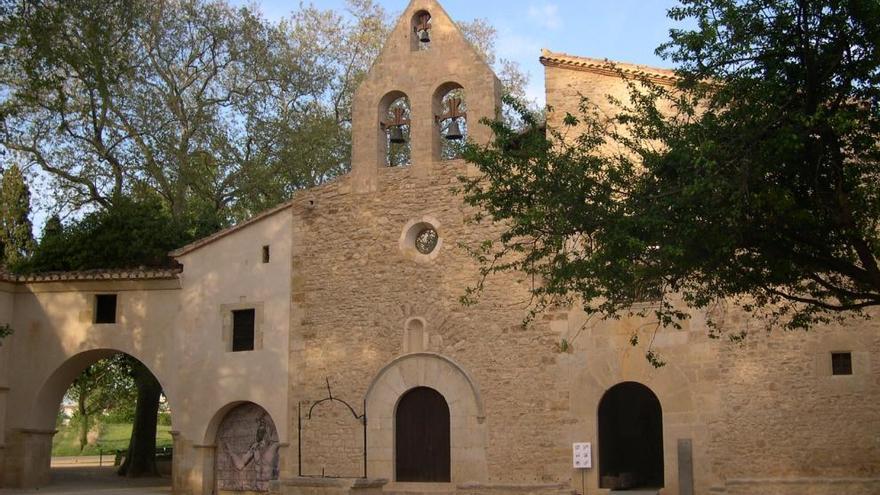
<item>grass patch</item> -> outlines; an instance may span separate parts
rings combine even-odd
[[[102,450],[105,454],[128,448],[132,428],[132,424],[104,424],[100,426],[98,440],[95,445],[88,445],[80,452],[78,441],[78,433],[76,429],[66,426],[60,426],[53,439],[52,455],[58,457],[86,455],[98,455]],[[172,441],[170,433],[171,426],[158,425],[157,430],[157,447],[172,447]]]

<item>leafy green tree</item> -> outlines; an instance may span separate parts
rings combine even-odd
[[[88,214],[78,223],[63,227],[57,217],[49,220],[44,236],[30,261],[21,266],[22,271],[37,272],[143,267],[167,267],[173,261],[168,258],[167,253],[206,233],[188,230],[173,218],[157,199],[138,201],[125,198],[115,200],[114,206]]]
[[[880,4],[875,1],[813,0],[683,0],[668,15],[696,28],[673,30],[670,41],[657,50],[676,64],[680,82],[672,88],[641,80],[630,80],[630,101],[618,102],[619,114],[607,118],[586,100],[579,115],[568,115],[562,129],[522,134],[503,122],[494,122],[495,140],[489,146],[470,146],[465,156],[480,168],[483,177],[463,183],[466,200],[507,227],[503,235],[475,248],[484,275],[507,270],[523,271],[541,281],[532,289],[540,303],[580,301],[587,312],[612,317],[633,313],[656,316],[659,325],[677,325],[694,310],[729,301],[787,328],[808,328],[821,322],[862,315],[864,310],[880,304]],[[520,106],[524,120],[537,128],[538,118]],[[633,305],[648,299],[657,304]]]
[[[0,19],[0,144],[53,177],[53,194],[60,205],[76,212],[85,206],[109,208],[117,199],[144,189],[156,190],[176,221],[212,212],[222,226],[289,198],[293,190],[325,181],[350,168],[350,97],[378,50],[388,26],[384,11],[370,0],[350,0],[350,17],[305,6],[281,23],[271,24],[250,8],[235,9],[222,2],[201,0],[167,1],[117,0],[18,1]],[[315,153],[296,153],[301,147]]]
[[[88,433],[96,426],[98,416],[120,403],[134,402],[135,383],[132,377],[130,359],[121,353],[110,358],[103,359],[86,368],[73,382],[66,395],[66,400],[76,403],[76,409],[71,421],[77,428],[80,450],[83,450],[88,443]]]
[[[33,238],[31,222],[29,218],[30,210],[30,193],[22,173],[16,165],[13,165],[3,173],[0,185],[0,254],[2,254],[2,263],[11,268],[15,268],[24,262],[34,249],[35,243]]]

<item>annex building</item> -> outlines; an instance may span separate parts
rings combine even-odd
[[[290,202],[172,253],[182,269],[62,273],[25,277],[0,274],[0,320],[16,331],[0,345],[0,487],[37,487],[47,484],[57,411],[66,389],[85,366],[120,351],[143,361],[163,385],[173,414],[173,493],[184,495],[275,493],[292,495],[369,494],[549,495],[636,489],[667,495],[880,494],[880,326],[875,319],[803,333],[755,332],[743,345],[709,339],[705,315],[695,314],[681,331],[660,331],[653,344],[669,364],[655,370],[628,340],[644,323],[631,320],[590,322],[578,309],[555,309],[523,328],[530,286],[514,274],[490,277],[478,305],[464,307],[458,299],[478,276],[478,265],[460,246],[490,238],[496,227],[466,221],[474,213],[451,189],[474,168],[449,156],[446,141],[450,133],[486,143],[491,133],[479,120],[498,115],[502,85],[435,0],[413,0],[398,22],[377,61],[355,96],[353,131],[353,170],[331,183],[298,193]],[[549,126],[559,125],[566,112],[576,113],[582,94],[604,103],[606,94],[625,94],[625,81],[604,61],[544,51]],[[617,69],[671,83],[675,75],[663,70],[618,64]],[[722,320],[732,330],[763,328],[748,316],[731,310]],[[582,463],[590,453],[590,468],[574,468],[575,452]],[[400,147],[408,147],[406,164],[398,161]]]

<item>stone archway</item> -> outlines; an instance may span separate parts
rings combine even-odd
[[[25,407],[28,412],[28,426],[23,428],[13,428],[8,435],[4,469],[6,476],[3,481],[9,486],[25,488],[38,488],[50,483],[51,477],[52,440],[56,433],[55,426],[57,416],[64,396],[70,386],[79,375],[87,368],[100,360],[119,354],[124,354],[138,361],[148,369],[164,388],[162,377],[156,373],[150,363],[128,352],[111,348],[99,348],[78,353],[67,358],[57,366],[34,392]],[[173,403],[168,395],[166,390],[166,398]]]
[[[409,391],[422,387],[432,389],[443,398],[448,405],[450,466],[449,481],[455,483],[469,481],[484,482],[488,480],[488,469],[486,459],[486,440],[487,436],[483,403],[476,384],[463,368],[447,357],[432,353],[415,353],[401,356],[380,369],[366,393],[368,476],[375,478],[395,479],[395,447],[396,411],[401,400]]]
[[[598,414],[600,487],[611,489],[659,488],[664,486],[663,429],[661,405],[657,397],[648,387],[636,382],[624,382],[611,387],[603,396],[599,404]]]

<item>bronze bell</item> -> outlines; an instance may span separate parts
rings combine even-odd
[[[427,29],[419,29],[418,32],[419,41],[423,43],[429,43],[431,40],[430,41],[429,30]]]
[[[445,136],[446,140],[459,140],[463,139],[463,135],[459,125],[457,119],[453,119],[449,127]]]
[[[390,142],[396,144],[402,144],[406,142],[406,138],[405,138],[401,126],[394,126],[390,128]]]

